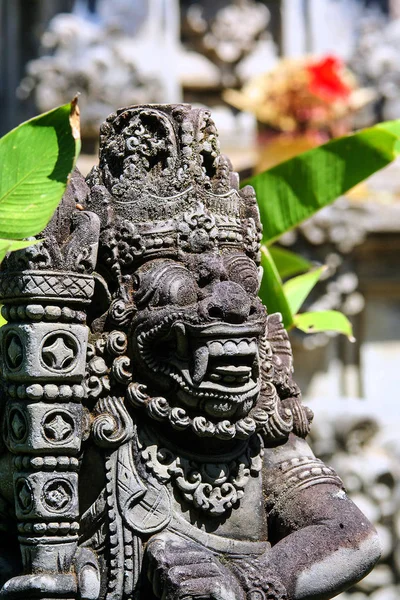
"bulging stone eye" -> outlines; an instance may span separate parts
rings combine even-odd
[[[173,278],[167,283],[165,292],[167,292],[166,304],[171,304],[181,306],[193,304],[197,301],[197,290],[196,285],[191,275],[187,276],[181,273]]]
[[[240,254],[225,257],[224,264],[229,280],[241,285],[250,295],[257,295],[259,288],[259,274],[255,263],[247,256]]]
[[[182,265],[176,264],[170,264],[164,268],[157,278],[157,291],[153,298],[152,305],[163,306],[168,305],[181,306],[185,306],[193,304],[197,301],[197,284],[191,272]]]
[[[160,307],[169,305],[174,306],[187,306],[196,303],[198,295],[198,287],[194,277],[190,271],[183,265],[178,263],[163,261],[148,269],[140,276],[136,274],[132,283],[134,291],[137,284],[135,299],[136,303],[140,306]]]

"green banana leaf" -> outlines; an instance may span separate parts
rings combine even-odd
[[[306,298],[319,279],[326,267],[322,266],[307,273],[290,279],[284,285],[277,269],[269,248],[265,245],[261,246],[261,264],[263,268],[263,276],[260,288],[259,294],[269,313],[281,312],[284,327],[289,330],[297,327],[307,333],[314,333],[322,331],[334,331],[345,335],[353,342],[352,326],[347,317],[338,311],[329,311],[297,313]]]
[[[312,263],[301,256],[284,248],[274,245],[269,248],[270,254],[275,264],[281,278],[284,279],[308,271],[313,267]]]
[[[70,174],[74,167],[80,148],[79,114],[76,99],[70,103],[23,123],[0,139],[0,237],[4,240],[17,240],[38,234],[47,225],[64,193]]]
[[[306,333],[312,333],[328,331],[334,331],[346,335],[353,343],[355,340],[353,336],[352,327],[350,322],[344,314],[338,311],[328,310],[329,311],[307,312],[295,315],[294,320],[294,326]]]
[[[293,316],[296,314],[311,291],[319,280],[326,267],[323,266],[288,280],[283,286],[283,290],[290,309]]]
[[[284,325],[287,329],[293,326],[293,316],[284,292],[282,281],[268,247],[264,245],[261,248],[261,265],[263,269],[263,276],[259,292],[259,295],[267,309],[269,314],[277,312],[281,313]]]
[[[263,242],[270,244],[284,233],[297,225],[362,181],[394,160],[400,153],[400,120],[378,124],[372,127],[344,137],[339,138],[299,155],[245,181],[242,185],[250,184],[254,187],[257,195],[263,227]]]

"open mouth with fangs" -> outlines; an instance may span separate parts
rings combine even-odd
[[[178,384],[178,397],[187,405],[193,407],[203,406],[208,413],[217,416],[226,415],[235,413],[239,405],[246,404],[249,410],[258,396],[260,388],[259,377],[259,355],[258,351],[259,339],[265,329],[262,321],[240,324],[229,324],[221,322],[203,325],[192,325],[179,320],[170,324],[167,330],[159,325],[149,331],[140,333],[137,339],[137,346],[143,360],[151,370],[167,376]]]

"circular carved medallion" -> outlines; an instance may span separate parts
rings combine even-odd
[[[69,441],[73,436],[75,429],[75,423],[71,416],[65,411],[59,410],[55,410],[46,415],[42,423],[42,432],[45,439],[53,444],[63,444]]]
[[[52,512],[65,512],[70,508],[73,498],[73,489],[70,483],[64,479],[56,479],[47,482],[43,488],[42,495],[42,503],[45,505],[46,509]]]
[[[75,366],[77,361],[79,350],[79,343],[75,336],[68,332],[63,331],[59,331],[46,335],[43,341],[40,354],[43,365],[48,369],[55,372],[67,372],[72,370]]]

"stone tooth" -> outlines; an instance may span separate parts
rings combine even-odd
[[[209,351],[211,356],[223,356],[224,354],[224,349],[222,343],[217,341],[212,342],[208,344]]]
[[[250,377],[250,374],[243,374],[245,375],[237,376],[236,377],[236,381],[240,383],[244,383],[249,381]]]
[[[230,355],[237,355],[238,353],[238,348],[236,344],[236,343],[231,340],[230,340],[226,342],[225,341],[224,348],[225,354]]]
[[[245,340],[243,340],[239,342],[238,347],[238,351],[240,355],[248,355],[250,352],[250,348],[249,343]]]
[[[210,373],[209,378],[211,379],[209,380],[215,381],[219,381],[221,380],[221,376],[216,373]]]
[[[186,335],[186,329],[184,323],[176,323],[174,326],[175,335],[176,335],[177,350],[177,354],[178,358],[183,358],[183,359],[187,358],[188,354],[188,339]]]
[[[258,349],[257,344],[258,343],[254,340],[253,339],[250,343],[249,348],[249,352],[252,354],[256,354]]]
[[[195,384],[200,384],[204,378],[207,371],[208,366],[209,354],[209,350],[207,346],[201,346],[194,351],[194,359],[193,372],[192,379]]]
[[[215,372],[220,374],[240,376],[249,374],[251,372],[251,368],[246,365],[219,365],[215,366]]]

